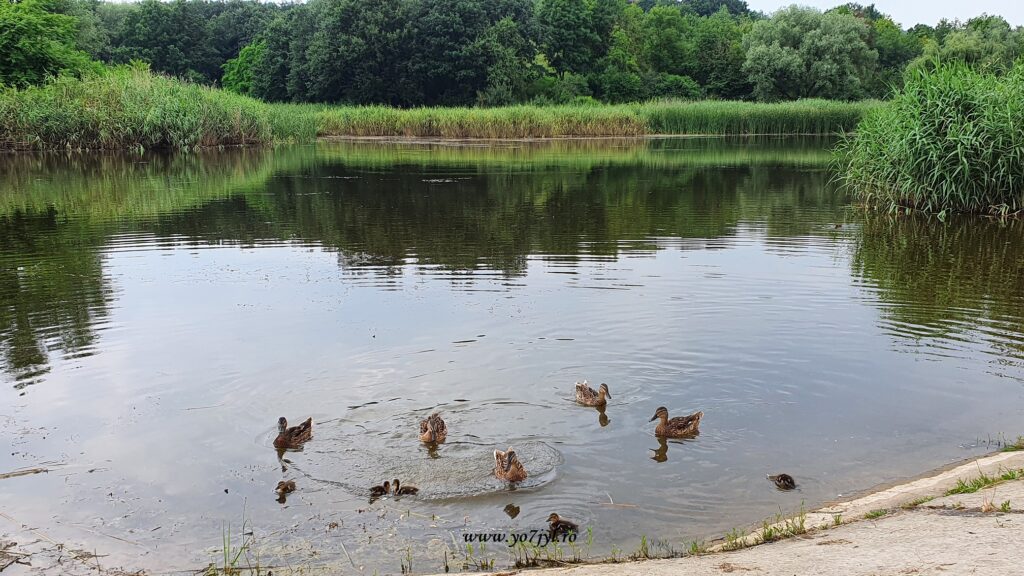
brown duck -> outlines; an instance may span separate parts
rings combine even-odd
[[[687,416],[677,417],[669,419],[668,410],[664,407],[659,407],[650,421],[661,419],[657,425],[654,433],[658,436],[670,438],[686,438],[695,436],[699,434],[699,427],[700,421],[704,414],[700,411]]]
[[[793,477],[784,473],[783,474],[773,475],[768,475],[767,478],[773,482],[779,490],[791,490],[796,487],[796,483]]]
[[[280,449],[299,448],[312,437],[312,418],[308,418],[303,422],[297,426],[289,427],[286,418],[282,416],[278,421],[278,428],[279,432],[273,443],[274,447]]]
[[[417,495],[420,489],[414,486],[404,485],[400,485],[400,482],[397,478],[392,481],[392,489],[395,495]]]
[[[283,480],[278,482],[275,491],[279,496],[282,496],[289,493],[294,492],[296,488],[296,484],[294,480]]]
[[[511,446],[508,450],[503,452],[498,450],[494,450],[494,460],[495,462],[494,473],[497,478],[508,482],[518,482],[527,478],[527,473]]]
[[[445,441],[447,433],[447,428],[445,423],[437,411],[425,419],[420,424],[420,440],[425,443],[441,443]]]
[[[388,481],[384,481],[383,484],[371,487],[370,490],[371,497],[378,497],[383,496],[391,492],[391,485]]]
[[[607,405],[607,398],[611,397],[607,384],[602,383],[597,391],[589,387],[588,383],[585,381],[576,383],[576,402],[583,405],[588,406],[600,407]]]
[[[549,532],[552,538],[559,535],[566,535],[572,533],[578,533],[578,525],[570,521],[562,519],[557,513],[551,513],[548,518],[549,526]]]

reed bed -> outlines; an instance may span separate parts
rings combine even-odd
[[[484,139],[623,136],[638,136],[647,132],[643,119],[629,106],[592,105],[584,106],[524,106],[496,108],[416,108],[404,110],[381,106],[347,107],[331,107],[319,112],[319,132],[321,136],[379,136],[445,138],[455,139],[478,138]]]
[[[808,99],[790,102],[774,103],[756,103],[736,101],[707,101],[685,102],[676,101],[654,102],[636,105],[637,112],[644,120],[648,132],[654,134],[763,135],[806,134],[814,135],[835,134],[851,131],[867,113],[881,106],[881,102],[875,101],[845,102],[814,99]]]
[[[788,103],[767,104],[731,101],[664,101],[624,105],[517,106],[494,108],[419,108],[403,110],[379,106],[353,107],[329,107],[319,112],[319,134],[323,136],[461,138],[503,139],[507,138],[595,137],[681,134],[704,135],[790,134],[833,134],[852,130],[864,114],[878,107],[879,103],[872,101],[850,103],[821,100],[804,100]]]
[[[1020,214],[1024,209],[1024,65],[1019,63],[1008,74],[1000,76],[975,70],[961,64],[945,64],[934,69],[916,71],[888,105],[866,116],[858,126],[856,135],[844,137],[837,149],[837,167],[841,182],[864,202],[892,210],[915,210],[942,215],[952,212],[983,213],[999,215]]]
[[[284,141],[309,142],[318,136],[439,138],[444,139],[539,139],[565,137],[631,137],[654,134],[735,135],[760,134],[831,134],[851,129],[864,114],[877,106],[874,102],[849,103],[814,100],[775,104],[667,101],[604,106],[593,102],[556,106],[523,105],[495,108],[425,108],[399,109],[383,106],[336,106],[305,104],[269,104],[251,98],[158,75],[138,67],[118,67],[79,79],[63,76],[36,88],[0,90],[0,149],[188,149],[213,146],[265,144]]]
[[[165,148],[184,149],[228,145],[252,145],[284,140],[309,140],[315,137],[315,118],[299,107],[274,106],[246,97],[150,73],[144,69],[116,68],[82,78],[60,77],[44,85],[21,90],[9,89],[0,92],[0,149],[150,149]]]

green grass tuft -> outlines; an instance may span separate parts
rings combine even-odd
[[[875,519],[887,515],[889,511],[885,509],[876,509],[878,510],[873,510],[865,514],[865,519]]]

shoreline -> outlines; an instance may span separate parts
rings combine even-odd
[[[963,550],[966,541],[949,536],[960,531],[987,542],[999,541],[999,527],[1013,525],[1013,545],[1024,545],[1024,450],[997,452],[953,462],[906,479],[878,484],[841,500],[828,502],[812,511],[776,517],[774,523],[763,522],[759,528],[708,542],[698,553],[668,558],[620,559],[593,559],[570,563],[542,562],[535,566],[505,570],[500,574],[524,573],[550,575],[572,572],[577,576],[628,576],[653,573],[673,574],[683,572],[699,575],[754,569],[760,574],[874,574],[878,572],[850,572],[850,564],[870,568],[879,557],[914,562],[914,557],[896,553],[891,547],[905,542],[941,553],[953,553],[968,563],[981,561],[970,554],[980,544],[970,543],[971,549]],[[13,518],[0,512],[0,533],[9,541],[0,541],[0,569],[11,566],[18,575],[17,566],[30,562],[33,574],[98,574],[111,576],[144,575],[149,572],[102,566],[102,548],[75,549],[47,537],[43,528],[21,525]],[[265,567],[259,572],[242,569],[239,574],[263,574],[272,569],[274,574],[333,574],[342,567],[331,564],[321,566]],[[1020,471],[1011,478],[951,496],[948,491],[982,476],[996,479],[1007,471]],[[168,574],[204,574],[204,567],[191,570],[162,572]],[[848,558],[833,558],[839,547],[825,544],[842,544]],[[781,564],[780,556],[795,556],[797,564]],[[765,568],[740,568],[766,562]],[[993,574],[1011,573],[999,568]],[[985,508],[1003,505],[1005,510]]]

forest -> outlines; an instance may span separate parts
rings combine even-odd
[[[768,15],[751,10],[743,0],[319,0],[293,4],[264,3],[248,0],[185,0],[118,3],[95,0],[1,0],[0,13],[0,84],[21,89],[60,74],[81,75],[104,65],[146,62],[152,71],[273,102],[391,105],[396,107],[580,103],[592,100],[610,103],[636,102],[654,99],[714,99],[780,101],[814,98],[845,100],[884,98],[902,85],[906,72],[953,59],[996,74],[1009,69],[1024,49],[1024,32],[997,15],[903,28],[872,5],[845,4],[826,11],[791,6]]]

